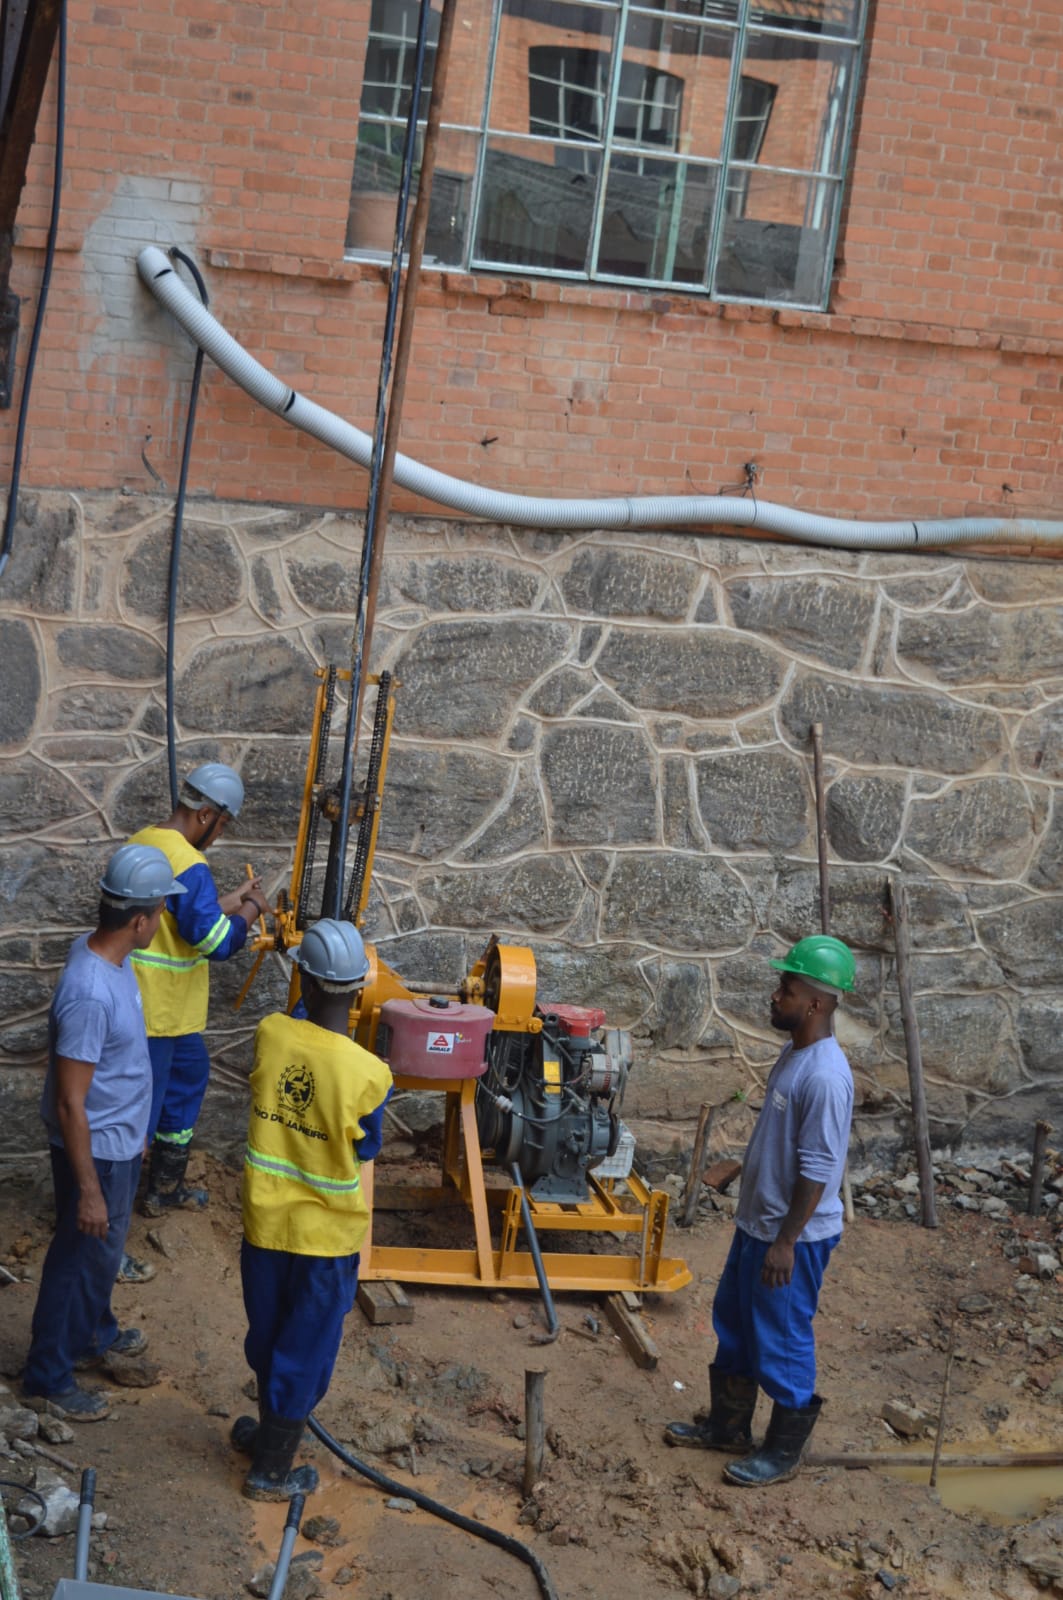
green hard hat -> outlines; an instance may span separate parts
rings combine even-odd
[[[838,991],[847,992],[853,990],[855,975],[855,961],[851,951],[843,942],[829,935],[816,935],[802,939],[793,946],[782,961],[773,960],[769,964],[777,970],[791,973],[815,983]]]

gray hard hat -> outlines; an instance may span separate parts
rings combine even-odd
[[[306,933],[293,959],[299,968],[311,976],[331,983],[348,984],[353,987],[361,983],[368,974],[370,965],[361,935],[351,922],[327,918],[316,922]]]
[[[238,774],[230,767],[222,763],[208,762],[197,767],[186,776],[185,785],[217,809],[235,818],[239,816],[244,797],[244,786]]]
[[[126,844],[118,849],[109,860],[99,887],[112,900],[135,904],[155,905],[168,895],[181,895],[187,892],[185,886],[176,880],[168,859],[160,849],[142,844]]]

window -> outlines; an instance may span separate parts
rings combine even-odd
[[[425,254],[443,266],[540,272],[591,281],[675,287],[720,298],[824,308],[827,303],[860,68],[867,0],[483,0],[459,0]],[[355,255],[389,249],[399,165],[413,72],[417,0],[373,0],[347,245]],[[375,241],[363,214],[371,192],[390,201],[390,229]]]

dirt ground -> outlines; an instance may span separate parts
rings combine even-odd
[[[722,1456],[665,1447],[660,1426],[704,1404],[712,1293],[731,1235],[727,1217],[708,1212],[689,1230],[669,1229],[668,1253],[685,1257],[694,1273],[690,1287],[646,1304],[644,1318],[661,1354],[656,1371],[638,1369],[589,1295],[559,1298],[563,1335],[551,1346],[534,1345],[535,1297],[410,1289],[416,1315],[411,1325],[371,1328],[356,1309],[320,1419],[335,1436],[377,1468],[534,1547],[564,1600],[631,1593],[645,1600],[758,1594],[784,1600],[834,1595],[1021,1599],[1039,1592],[1012,1545],[1017,1527],[1045,1510],[1037,1494],[1063,1496],[1063,1475],[1046,1476],[1011,1526],[987,1512],[952,1512],[926,1485],[873,1471],[810,1465],[790,1484],[756,1492],[721,1484]],[[106,1528],[93,1534],[90,1576],[100,1582],[214,1600],[235,1600],[279,1546],[286,1508],[250,1504],[239,1493],[243,1464],[227,1443],[231,1418],[248,1407],[238,1263],[238,1174],[200,1159],[212,1196],[209,1211],[134,1222],[130,1248],[159,1266],[154,1282],[115,1291],[120,1322],[142,1326],[165,1376],[155,1388],[114,1388],[111,1416],[53,1447],[78,1468],[94,1465]],[[945,1449],[1009,1451],[1061,1448],[1063,1283],[1032,1283],[1013,1258],[1016,1238],[1051,1246],[1059,1223],[943,1208],[938,1230],[858,1215],[830,1265],[818,1323],[823,1416],[813,1441],[817,1453],[900,1448],[880,1416],[884,1402],[902,1399],[936,1415],[956,1301],[982,1295],[957,1321]],[[304,1515],[320,1518],[317,1543],[300,1537],[290,1599],[418,1600],[436,1594],[529,1600],[538,1592],[533,1572],[509,1555],[420,1511],[388,1507],[388,1495],[346,1470],[314,1440],[303,1450],[322,1476]],[[0,1260],[35,1279],[49,1234],[50,1195],[43,1176],[35,1183],[10,1178],[0,1186]],[[541,1481],[528,1502],[521,1493],[524,1371],[544,1369],[549,1447]],[[59,1578],[73,1575],[74,1539],[33,1539],[14,1548],[25,1600],[46,1600]],[[24,1354],[36,1285],[30,1280],[0,1289],[0,1367],[12,1389]],[[986,1498],[998,1510],[1017,1474],[999,1472]],[[398,1215],[378,1224],[396,1240],[418,1220]],[[462,1213],[447,1213],[447,1228],[466,1233]]]

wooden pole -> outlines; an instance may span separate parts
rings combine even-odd
[[[695,1218],[709,1147],[709,1141],[716,1107],[707,1103],[700,1106],[695,1138],[682,1211],[678,1225],[685,1227],[691,1226]]]
[[[924,1227],[937,1228],[937,1220],[929,1137],[929,1127],[918,1025],[913,1001],[910,962],[910,924],[906,889],[900,878],[892,877],[887,881],[893,920],[898,984],[906,1046],[910,1092],[921,1203],[921,1222]]]
[[[830,935],[829,854],[826,818],[825,785],[823,766],[823,725],[818,722],[811,724],[810,732],[813,750],[813,767],[817,828],[817,842],[821,933]],[[844,1220],[848,1224],[852,1224],[855,1214],[849,1170],[847,1161],[843,1169],[841,1188]]]
[[[930,1488],[936,1488],[938,1471],[944,1434],[952,1365],[954,1359],[958,1311],[954,1311],[948,1342],[938,1420],[929,1483]]]
[[[525,1497],[530,1496],[534,1485],[541,1479],[545,1445],[544,1371],[525,1370],[525,1442],[526,1446],[523,1488]]]
[[[1028,1214],[1035,1215],[1039,1213],[1042,1199],[1043,1174],[1047,1141],[1052,1131],[1051,1125],[1042,1119],[1035,1124],[1028,1204]]]
[[[830,934],[830,910],[829,887],[828,844],[823,766],[823,725],[817,722],[811,725],[817,828],[821,933]]]

